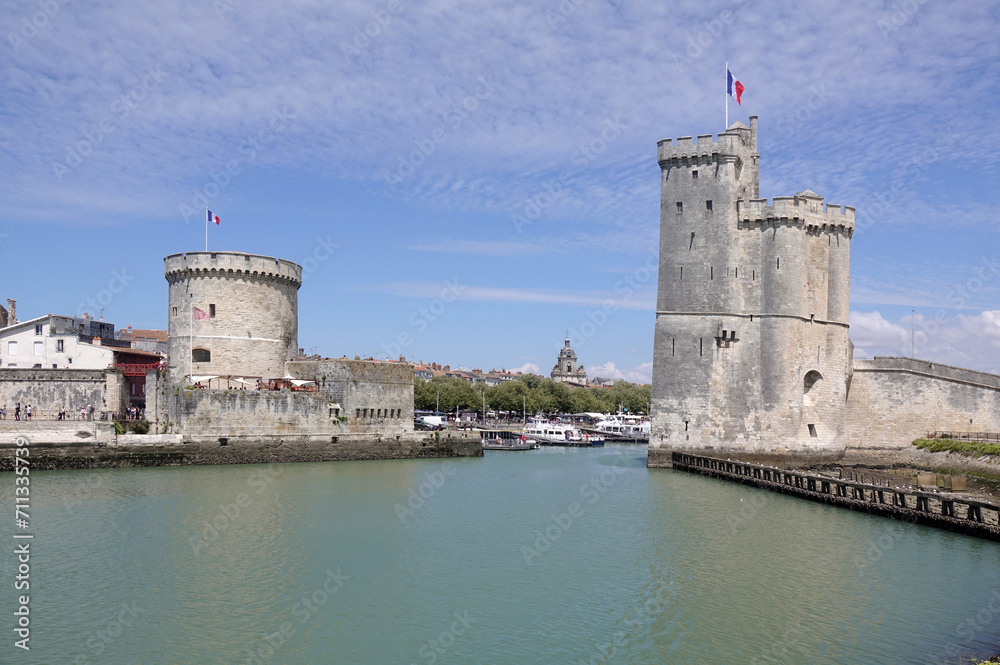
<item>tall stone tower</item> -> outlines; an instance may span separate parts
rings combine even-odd
[[[169,368],[172,383],[180,383],[185,375],[275,378],[285,375],[284,362],[297,358],[297,292],[302,282],[300,266],[289,261],[265,256],[233,252],[190,252],[165,257],[165,277],[168,282],[168,323]]]
[[[661,185],[660,261],[654,347],[652,398],[653,417],[648,462],[650,466],[670,466],[670,451],[679,450],[744,458],[835,457],[843,452],[842,429],[853,354],[848,337],[849,247],[854,225],[854,208],[823,204],[823,198],[808,189],[794,196],[760,200],[756,116],[748,127],[737,121],[724,134],[662,140],[658,145]]]

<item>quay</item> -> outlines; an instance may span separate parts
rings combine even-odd
[[[1000,542],[1000,506],[974,499],[944,494],[864,483],[848,479],[840,479],[803,471],[787,470],[768,466],[677,452],[672,452],[672,465],[674,469],[739,483],[819,502],[891,518],[943,529]]]

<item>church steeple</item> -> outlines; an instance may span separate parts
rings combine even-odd
[[[572,348],[569,333],[567,330],[564,346],[560,351],[556,363],[550,375],[552,379],[563,382],[578,383],[585,385],[587,384],[587,378],[583,365],[577,365],[577,357],[575,352]]]

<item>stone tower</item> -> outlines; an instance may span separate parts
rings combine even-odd
[[[577,365],[577,357],[570,344],[570,339],[567,333],[563,348],[560,351],[555,365],[550,375],[553,380],[564,382],[570,382],[583,384],[587,384],[587,376],[583,365]]]
[[[168,322],[169,367],[171,382],[179,383],[187,375],[275,378],[285,375],[285,362],[297,358],[297,293],[302,282],[300,266],[289,261],[264,256],[232,252],[190,252],[165,257],[165,277],[168,282]]]
[[[662,140],[658,145],[658,161],[661,169],[660,262],[654,345],[652,400],[653,419],[648,462],[650,466],[669,466],[671,450],[749,457],[836,457],[843,449],[842,433],[852,358],[848,332],[849,248],[854,226],[854,208],[823,204],[823,198],[808,189],[794,196],[760,200],[756,116],[748,127],[737,121],[724,134]]]

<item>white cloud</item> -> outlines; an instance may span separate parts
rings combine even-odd
[[[1000,309],[972,315],[959,315],[937,319],[920,315],[914,317],[906,316],[895,322],[887,320],[877,311],[867,313],[852,311],[850,315],[850,336],[855,345],[855,357],[868,358],[876,355],[895,356],[912,356],[918,358],[955,366],[1000,374]]]
[[[534,363],[528,362],[519,367],[509,368],[507,371],[514,373],[520,372],[524,374],[530,373],[532,374],[541,375],[541,370],[539,366]]]
[[[622,370],[618,369],[612,360],[600,365],[586,367],[589,378],[598,377],[616,379],[614,380],[623,379],[634,383],[643,384],[651,383],[652,375],[652,362],[643,363],[632,369]]]

